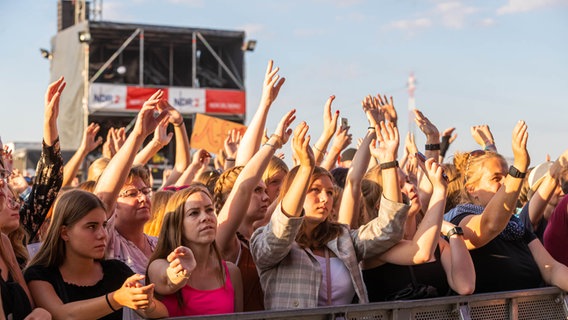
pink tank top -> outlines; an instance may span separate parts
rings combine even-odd
[[[164,296],[161,300],[166,307],[169,313],[169,317],[205,315],[235,313],[234,300],[234,291],[228,269],[225,261],[221,261],[225,270],[226,278],[225,285],[219,288],[211,290],[199,290],[187,285],[181,289],[184,303],[182,309],[179,306],[176,294]]]

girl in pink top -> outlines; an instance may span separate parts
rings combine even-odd
[[[172,197],[168,203],[156,249],[151,257],[147,272],[148,281],[155,283],[155,291],[168,310],[170,317],[215,314],[242,312],[242,283],[239,269],[233,263],[223,261],[215,244],[215,238],[217,230],[217,221],[211,197],[204,185],[193,185],[188,188],[177,192]]]

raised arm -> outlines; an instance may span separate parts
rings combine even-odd
[[[331,95],[326,102],[324,106],[323,115],[323,130],[318,140],[314,144],[312,149],[314,154],[315,160],[316,165],[320,165],[326,154],[326,151],[329,143],[336,132],[337,124],[337,120],[339,116],[339,110],[336,110],[333,114],[331,111],[332,104],[336,96]]]
[[[101,175],[95,188],[94,192],[105,204],[107,211],[107,219],[112,216],[117,198],[120,190],[126,181],[129,171],[133,163],[135,155],[141,146],[145,138],[153,131],[166,115],[166,113],[159,109],[158,103],[163,95],[163,90],[158,90],[145,102],[138,114],[137,119],[132,132],[128,137],[124,144],[111,160]]]
[[[337,160],[341,153],[345,148],[351,144],[352,140],[352,134],[349,133],[349,127],[341,127],[338,128],[334,137],[332,146],[325,156],[323,160],[320,165],[322,167],[329,171],[335,168]]]
[[[189,139],[185,124],[183,117],[179,111],[169,104],[167,100],[161,99],[159,103],[160,104],[160,108],[167,112],[169,124],[173,124],[175,141],[175,157],[174,166],[170,176],[173,181],[177,180],[189,165],[191,160]]]
[[[422,166],[433,186],[433,192],[428,209],[416,232],[411,240],[402,240],[386,252],[372,261],[366,261],[367,268],[381,264],[382,261],[400,265],[420,264],[430,261],[438,244],[446,197],[447,183],[442,176],[443,168],[433,159],[428,159]]]
[[[224,205],[218,214],[218,227],[216,237],[216,243],[220,250],[225,260],[236,261],[239,249],[239,245],[236,233],[244,218],[248,208],[253,192],[257,192],[256,189],[262,178],[262,175],[269,163],[271,158],[277,150],[281,148],[288,140],[293,130],[288,128],[295,119],[295,114],[296,110],[291,110],[281,119],[275,132],[263,146],[250,160],[244,167],[237,179]]]
[[[371,96],[367,96],[362,102],[362,106],[369,123],[369,128],[365,136],[357,150],[353,159],[352,164],[348,171],[343,192],[338,215],[338,222],[349,225],[352,228],[357,228],[358,215],[360,211],[361,191],[361,182],[369,164],[371,158],[370,145],[372,141],[376,138],[375,130],[375,126],[380,120],[380,115],[378,107]]]
[[[467,245],[470,250],[482,247],[504,230],[515,208],[522,184],[523,179],[507,175],[502,186],[498,190],[486,206],[481,215],[470,215],[464,218],[459,224],[463,229]],[[526,172],[530,161],[527,149],[528,132],[526,123],[520,120],[516,125],[513,131],[512,146],[514,157],[514,162],[513,166],[520,172]]]
[[[477,144],[478,144],[485,150],[497,152],[497,150],[493,136],[490,129],[488,125],[477,125],[471,127],[470,131],[472,136]]]
[[[102,137],[96,137],[100,129],[99,125],[95,123],[91,123],[86,127],[84,132],[83,137],[81,144],[72,157],[65,165],[64,170],[63,178],[63,182],[62,186],[70,186],[78,171],[81,165],[88,154],[99,146],[102,142]]]
[[[251,121],[242,139],[241,147],[237,156],[235,166],[245,166],[253,156],[259,149],[260,143],[262,139],[268,113],[271,106],[277,97],[281,88],[285,81],[285,78],[281,78],[278,74],[279,68],[277,67],[273,68],[273,61],[269,59],[263,83],[263,89],[260,104]]]
[[[187,247],[181,246],[173,250],[167,257],[167,259],[157,259],[151,262],[148,267],[148,271],[149,281],[155,284],[155,291],[162,296],[173,294],[182,288],[187,284],[196,265],[195,258],[192,251]]]
[[[191,184],[195,178],[198,174],[199,170],[200,170],[207,166],[210,160],[211,156],[207,151],[203,149],[199,149],[194,153],[192,162],[191,163],[175,183],[175,186],[185,186]],[[170,183],[168,184],[164,184],[164,187],[172,184]]]
[[[451,127],[446,129],[441,133],[440,138],[441,142],[440,143],[440,153],[438,162],[443,164],[443,161],[449,148],[449,147],[457,137],[457,133],[452,133],[455,131],[455,127]]]
[[[242,137],[241,133],[238,129],[233,129],[228,132],[226,137],[224,141],[224,151],[226,155],[223,165],[224,170],[227,170],[235,166],[236,158]],[[266,143],[268,140],[266,138]],[[263,135],[264,137],[264,132]]]
[[[39,161],[36,168],[36,176],[30,194],[20,209],[20,218],[21,224],[24,228],[28,232],[30,239],[34,239],[57,195],[61,187],[63,179],[63,161],[60,148],[57,125],[57,119],[59,112],[59,107],[60,97],[66,85],[62,76],[60,79],[50,84],[45,95],[44,124],[42,151]]]
[[[543,217],[547,206],[554,193],[558,186],[562,170],[568,167],[568,150],[566,150],[552,165],[545,176],[528,203],[529,207],[529,217],[534,230],[536,228]]]
[[[170,143],[174,133],[167,133],[168,122],[168,118],[164,118],[158,125],[154,131],[153,139],[137,153],[132,164],[137,165],[144,165],[160,150],[165,146]]]

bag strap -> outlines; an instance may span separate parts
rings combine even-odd
[[[329,249],[326,247],[324,247],[326,262],[326,277],[327,297],[327,304],[330,305],[332,304],[331,293],[331,285],[330,258]]]

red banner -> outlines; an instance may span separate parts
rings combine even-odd
[[[139,110],[143,106],[144,102],[150,98],[159,88],[136,87],[132,87],[128,86],[127,89],[126,105],[126,109],[134,109]],[[168,90],[163,88],[164,94],[163,99],[168,99]]]
[[[245,110],[246,99],[245,92],[236,90],[218,90],[206,89],[206,113],[229,114],[244,114],[246,109]]]

